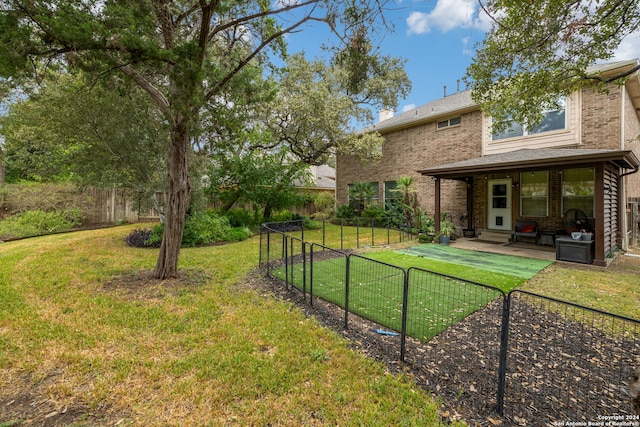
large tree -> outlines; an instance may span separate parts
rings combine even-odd
[[[533,126],[541,121],[544,110],[558,108],[559,99],[586,86],[593,86],[605,92],[610,83],[622,83],[626,77],[638,69],[630,70],[622,74],[604,77],[597,73],[587,73],[587,68],[595,63],[610,60],[621,42],[631,34],[637,31],[640,25],[640,2],[636,0],[542,0],[538,1],[502,0],[489,0],[481,5],[493,21],[493,26],[479,48],[467,73],[467,82],[473,89],[473,97],[493,119],[496,127],[500,130],[512,119],[527,126]]]
[[[371,66],[365,79],[358,83],[360,87],[354,91],[345,66],[338,62],[328,64],[320,60],[308,61],[302,53],[287,57],[286,66],[275,75],[264,81],[250,68],[243,70],[243,88],[252,87],[251,91],[234,89],[232,82],[224,99],[233,101],[220,120],[209,120],[199,152],[207,152],[213,158],[209,193],[227,209],[237,200],[251,201],[264,208],[265,218],[274,209],[288,208],[303,199],[295,187],[305,185],[305,176],[309,174],[309,165],[319,165],[329,162],[336,153],[350,153],[364,160],[374,161],[380,158],[383,138],[376,133],[360,134],[356,126],[374,121],[372,109],[383,109],[397,104],[398,97],[407,94],[410,84],[400,59],[373,54],[366,59]]]
[[[6,115],[0,118],[0,132],[4,137],[5,163],[9,180],[46,181],[70,180],[80,184],[124,188],[151,195],[165,187],[165,151],[167,144],[167,134],[164,121],[147,97],[133,85],[127,91],[119,90],[122,83],[105,79],[89,88],[82,76],[64,74],[48,81],[30,96],[12,103]]]
[[[169,192],[167,201],[165,231],[154,274],[158,279],[175,276],[191,187],[188,174],[188,161],[193,137],[199,132],[201,110],[245,67],[254,61],[265,60],[268,47],[273,49],[273,54],[283,53],[283,36],[300,30],[307,21],[323,21],[344,43],[344,48],[337,51],[336,60],[345,65],[353,90],[358,90],[367,74],[369,47],[367,34],[381,15],[381,0],[355,1],[322,0],[238,1],[180,1],[158,0],[56,1],[8,0],[0,3],[0,76],[19,78],[42,76],[42,67],[61,66],[83,69],[97,78],[111,72],[121,72],[146,92],[162,113],[169,127],[168,170]]]

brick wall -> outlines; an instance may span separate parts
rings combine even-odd
[[[401,176],[413,176],[421,206],[432,216],[435,207],[434,183],[431,178],[420,175],[417,171],[430,167],[464,160],[481,156],[483,122],[480,110],[462,115],[461,125],[437,130],[435,121],[410,128],[385,134],[385,142],[383,146],[383,161],[379,164],[365,164],[350,156],[337,156],[336,195],[339,205],[348,203],[348,185],[358,181],[380,182],[380,201],[384,196],[384,181],[394,181]],[[582,109],[581,146],[575,148],[603,149],[621,149],[621,140],[625,140],[625,149],[633,149],[640,159],[640,140],[636,139],[640,132],[640,122],[629,99],[625,100],[624,123],[623,128],[622,96],[627,96],[625,91],[613,85],[608,93],[601,93],[591,90],[585,90],[582,95]],[[450,214],[456,223],[460,215],[466,213],[466,183],[444,179],[442,183],[442,211]],[[552,229],[562,225],[558,222],[561,215],[560,186],[561,180],[557,170],[549,172],[550,188],[548,218],[539,218],[542,227]],[[474,226],[485,227],[487,215],[486,209],[487,185],[485,177],[476,177],[473,184],[474,198]],[[640,197],[640,173],[627,176],[627,197]],[[513,194],[513,220],[519,216],[519,200],[517,189]],[[516,184],[519,180],[519,173],[490,175],[489,179],[510,177]]]
[[[378,164],[364,163],[351,156],[342,155],[337,157],[336,195],[339,205],[346,204],[348,199],[348,185],[358,181],[380,182],[380,201],[384,198],[382,182],[394,181],[401,176],[413,176],[415,185],[421,206],[431,215],[435,207],[434,183],[430,177],[421,176],[417,171],[433,166],[451,163],[481,156],[481,142],[482,117],[479,111],[462,114],[461,125],[436,130],[436,123],[432,122],[414,127],[385,134],[385,142],[383,146],[383,160]],[[443,194],[456,196],[442,199],[442,211],[451,214],[456,221],[458,217],[466,212],[466,184],[448,180],[443,182],[442,189]]]
[[[582,148],[595,149],[621,149],[621,121],[622,115],[621,108],[621,89],[616,86],[611,86],[609,93],[599,93],[593,90],[587,89],[583,90],[582,103]]]

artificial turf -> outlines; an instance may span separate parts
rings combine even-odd
[[[483,287],[471,282],[478,282],[497,287],[507,292],[547,266],[550,262],[521,257],[482,253],[475,254],[471,251],[449,248],[433,251],[420,246],[440,246],[436,245],[420,245],[417,249],[411,248],[401,251],[372,253],[366,257],[354,256],[349,257],[349,311],[396,331],[400,331],[402,326],[402,306],[405,274],[408,270],[407,319],[407,334],[422,341],[426,341],[502,295],[500,291]],[[346,256],[319,261],[306,265],[304,275],[302,264],[272,270],[272,274],[283,279],[288,274],[288,281],[296,287],[344,308],[346,297]],[[450,277],[452,267],[458,270],[460,278]],[[427,255],[440,258],[433,261],[425,259]],[[448,275],[448,277],[433,271],[429,267]],[[409,271],[409,267],[420,267]]]

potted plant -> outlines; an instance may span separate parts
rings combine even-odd
[[[452,235],[455,229],[455,224],[450,221],[441,221],[440,226],[439,240],[441,244],[449,244]]]

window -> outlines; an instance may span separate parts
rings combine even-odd
[[[582,168],[578,169],[567,169],[563,171],[562,182],[562,208],[564,213],[570,209],[578,209],[584,211],[589,218],[594,218],[594,206],[595,172],[594,168]]]
[[[349,206],[357,210],[361,210],[372,204],[376,204],[379,199],[379,182],[358,182],[353,184],[349,184],[348,186]]]
[[[557,110],[550,110],[546,112],[542,122],[532,129],[527,129],[520,124],[512,120],[509,125],[504,131],[495,133],[493,134],[492,139],[497,140],[521,136],[532,135],[557,130],[566,129],[566,100],[563,98],[560,102],[561,108]]]
[[[384,181],[384,193],[385,209],[390,209],[396,202],[400,198],[400,194],[398,192],[394,191],[397,187],[397,181]]]
[[[537,172],[523,173],[521,175],[520,185],[521,213],[522,216],[548,216],[548,171],[535,171]]]
[[[454,118],[453,118],[437,122],[437,129],[440,129],[461,124],[461,117],[456,117]]]

